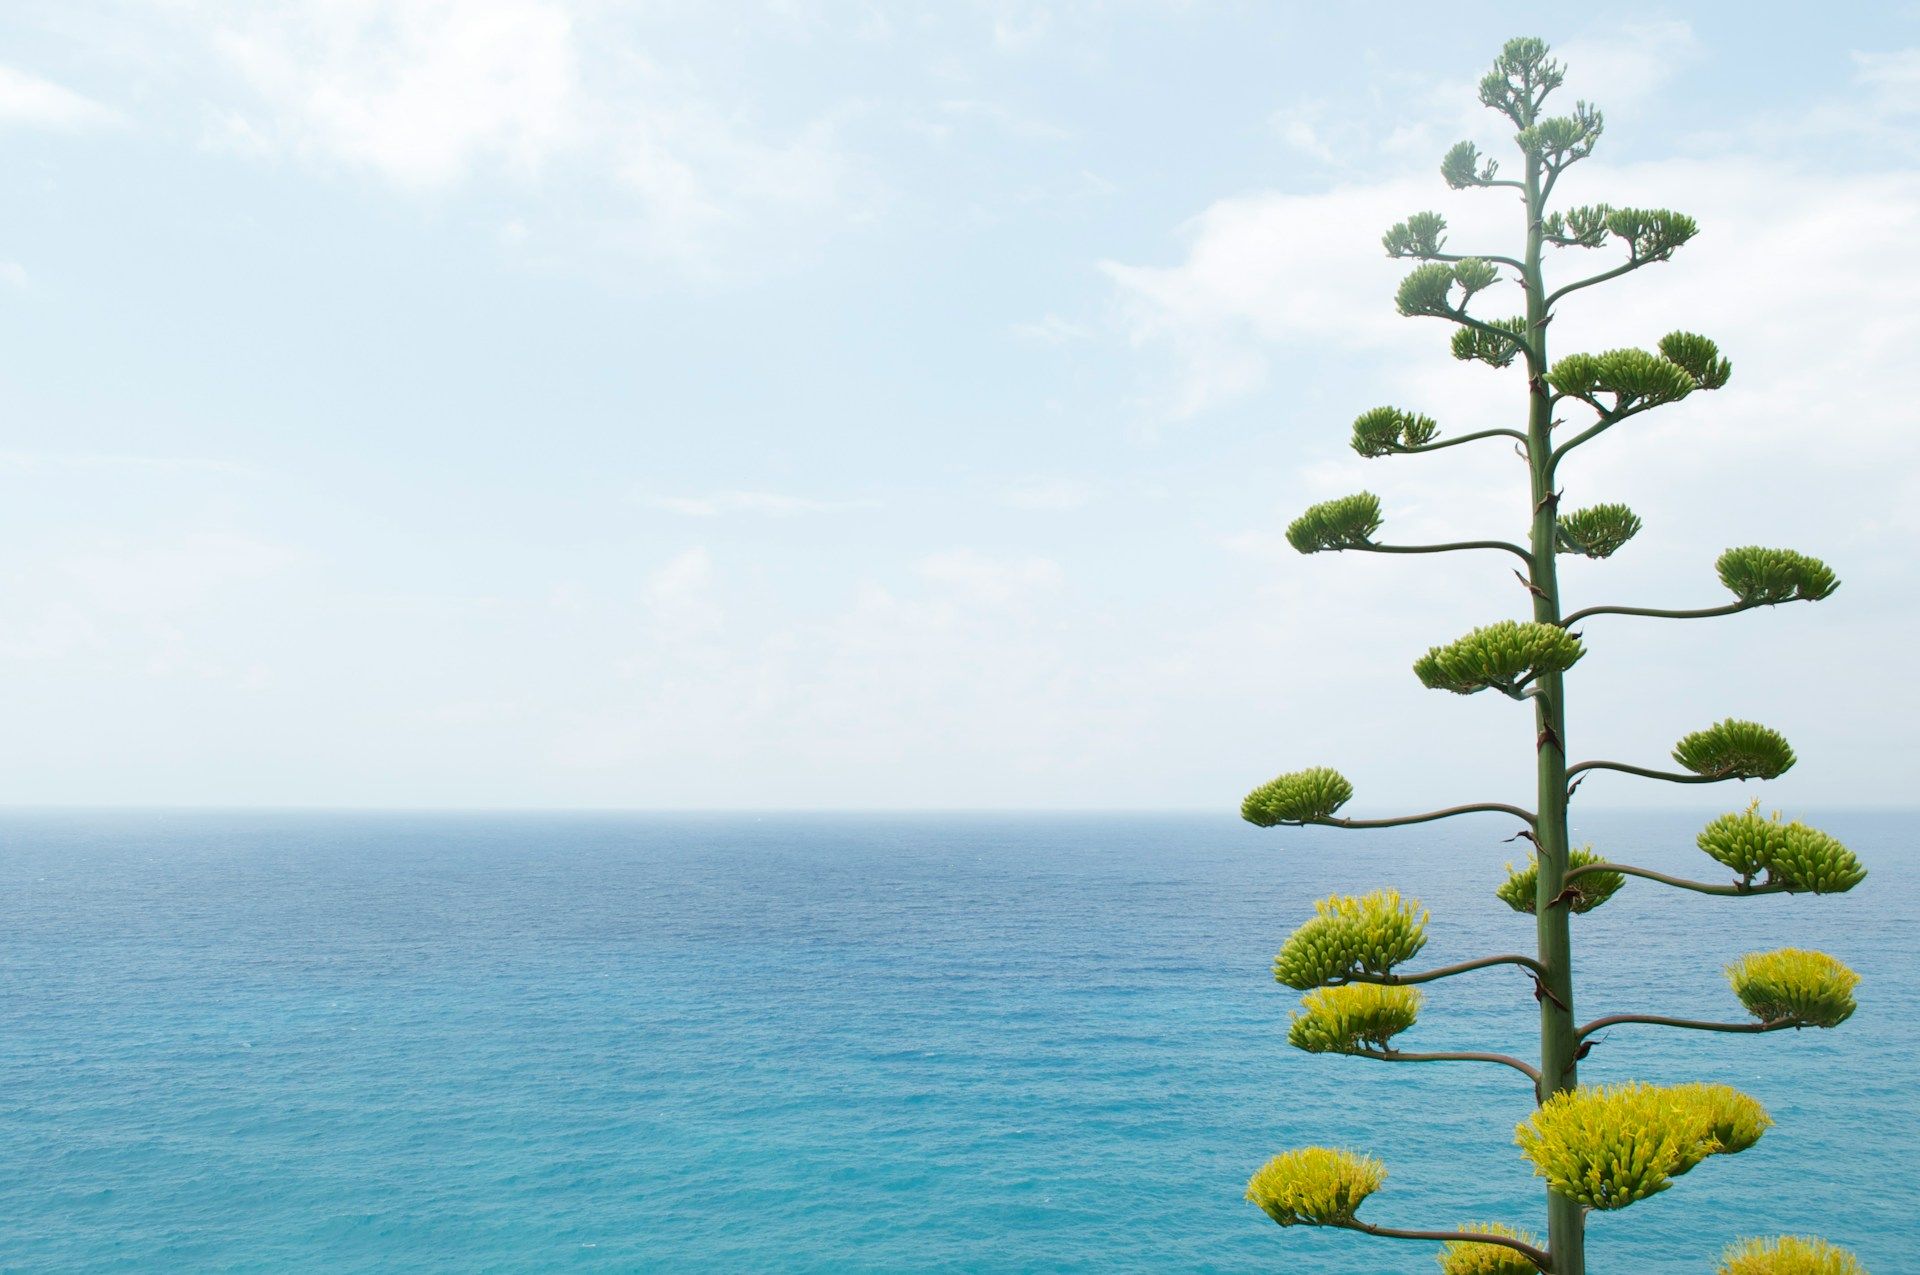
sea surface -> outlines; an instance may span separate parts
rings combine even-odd
[[[1308,1057],[1284,1044],[1293,994],[1270,980],[1270,957],[1321,894],[1394,884],[1433,909],[1429,963],[1529,948],[1533,923],[1493,899],[1514,826],[1488,815],[1383,833],[1255,830],[1223,816],[696,816],[13,812],[0,816],[0,1269],[11,1271],[1365,1272],[1434,1272],[1433,1246],[1276,1227],[1241,1197],[1248,1174],[1280,1149],[1324,1142],[1379,1154],[1391,1179],[1361,1214],[1381,1224],[1428,1228],[1487,1218],[1538,1225],[1541,1191],[1511,1139],[1530,1102],[1525,1079],[1499,1066]],[[1713,899],[1638,881],[1576,926],[1580,1017],[1630,1010],[1740,1020],[1720,969],[1739,953],[1794,943],[1831,950],[1864,974],[1859,1013],[1840,1029],[1741,1037],[1622,1026],[1592,1053],[1585,1079],[1727,1080],[1760,1097],[1779,1123],[1753,1151],[1708,1161],[1668,1193],[1591,1223],[1594,1275],[1708,1272],[1733,1236],[1816,1231],[1852,1246],[1876,1275],[1920,1271],[1920,868],[1914,815],[1839,811],[1813,819],[1855,847],[1873,873],[1850,897]],[[1531,1050],[1538,1012],[1524,976],[1496,968],[1433,985],[1407,1047]],[[1575,833],[1627,862],[1710,873],[1692,833],[1727,802],[1686,813],[1584,815]]]

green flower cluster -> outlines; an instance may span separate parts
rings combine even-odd
[[[1717,1275],[1868,1275],[1866,1269],[1851,1252],[1814,1237],[1783,1236],[1773,1239],[1751,1239],[1740,1242],[1727,1250]]]
[[[1480,361],[1497,368],[1508,367],[1520,351],[1527,329],[1525,317],[1517,316],[1509,319],[1488,321],[1488,326],[1500,332],[1492,332],[1476,327],[1462,327],[1452,336],[1451,347],[1454,358],[1463,361]]]
[[[1567,670],[1585,654],[1579,639],[1557,625],[1506,620],[1480,628],[1445,646],[1432,648],[1413,665],[1414,672],[1425,686],[1466,695],[1493,688],[1508,694],[1518,694],[1525,684],[1540,675]]]
[[[1455,1241],[1445,1245],[1438,1258],[1443,1275],[1537,1275],[1537,1269],[1529,1259],[1517,1251],[1500,1245]],[[1499,1223],[1468,1224],[1459,1228],[1462,1232],[1495,1235],[1518,1240],[1537,1248],[1546,1247],[1536,1235]]]
[[[1832,570],[1820,560],[1791,550],[1747,546],[1728,549],[1717,559],[1716,568],[1721,582],[1743,602],[1772,605],[1794,600],[1817,601],[1830,596],[1839,586],[1839,581]]]
[[[1478,92],[1482,104],[1501,112],[1518,127],[1526,127],[1541,100],[1564,82],[1564,66],[1546,56],[1550,47],[1538,37],[1518,37],[1506,41],[1491,70],[1479,81]]]
[[[1428,417],[1384,405],[1364,413],[1354,422],[1351,446],[1362,456],[1376,458],[1429,443],[1438,432],[1437,423]]]
[[[1569,906],[1575,915],[1590,912],[1611,898],[1625,883],[1625,875],[1615,872],[1586,873],[1570,883]],[[1538,869],[1538,858],[1534,854],[1524,869],[1516,869],[1512,863],[1507,864],[1508,878],[1496,891],[1496,896],[1517,912],[1532,914],[1536,913]],[[1589,847],[1569,850],[1569,869],[1605,862],[1605,857]]]
[[[1384,1184],[1387,1174],[1384,1165],[1374,1159],[1324,1147],[1310,1147],[1286,1152],[1271,1159],[1251,1177],[1245,1195],[1282,1227],[1297,1225],[1343,1225],[1353,1221],[1357,1207]]]
[[[1439,255],[1444,248],[1446,223],[1440,214],[1429,211],[1412,215],[1405,221],[1396,224],[1382,237],[1383,246],[1390,257],[1403,258],[1426,258]]]
[[[1600,394],[1611,394],[1616,400],[1609,414],[1614,417],[1680,400],[1697,388],[1695,380],[1687,370],[1656,354],[1632,347],[1595,354],[1572,354],[1560,360],[1548,372],[1548,383],[1560,394],[1591,402]]]
[[[1295,930],[1272,962],[1276,982],[1300,990],[1319,987],[1363,974],[1382,976],[1419,953],[1425,945],[1429,913],[1416,900],[1404,899],[1396,890],[1377,890],[1362,896],[1335,895],[1315,903],[1316,916]]]
[[[1296,825],[1327,820],[1354,795],[1351,783],[1337,771],[1325,766],[1281,775],[1250,792],[1243,800],[1241,813],[1244,820],[1262,828],[1288,824]]]
[[[1692,217],[1662,209],[1615,208],[1607,214],[1607,227],[1614,236],[1627,242],[1633,261],[1669,259],[1673,252],[1697,234],[1698,224]]]
[[[1471,141],[1462,141],[1451,147],[1443,158],[1441,168],[1442,177],[1452,189],[1490,185],[1496,178],[1499,162],[1491,158],[1483,159],[1477,147]]]
[[[1609,558],[1643,528],[1640,518],[1625,504],[1612,503],[1592,506],[1572,511],[1558,518],[1557,548],[1560,553],[1578,554],[1597,559]]]
[[[1541,159],[1551,172],[1589,156],[1603,129],[1603,114],[1597,109],[1581,101],[1573,114],[1546,118],[1520,131],[1514,138],[1522,150]]]
[[[1329,550],[1337,551],[1366,545],[1383,522],[1378,496],[1367,491],[1313,505],[1290,524],[1286,532],[1287,541],[1300,553],[1307,554]]]
[[[1730,718],[1703,730],[1689,734],[1677,742],[1672,752],[1673,759],[1689,771],[1713,779],[1774,779],[1792,767],[1797,759],[1783,735],[1757,723]]]
[[[1439,317],[1451,319],[1461,319],[1472,296],[1499,281],[1501,277],[1497,267],[1479,258],[1468,258],[1455,263],[1431,262],[1415,268],[1401,283],[1396,293],[1396,306],[1401,314],[1408,317]],[[1456,285],[1459,290],[1458,300],[1453,296]]]
[[[1594,248],[1605,242],[1609,233],[1607,219],[1613,210],[1608,204],[1598,204],[1568,208],[1564,212],[1556,211],[1548,215],[1543,224],[1544,238],[1558,246]]]
[[[1798,822],[1782,823],[1778,811],[1769,820],[1759,816],[1757,799],[1744,812],[1731,812],[1712,820],[1697,836],[1697,846],[1704,852],[1733,871],[1744,882],[1778,886],[1791,893],[1842,893],[1859,884],[1868,874],[1855,855],[1832,835]]]
[[[1660,355],[1681,368],[1693,379],[1696,389],[1714,390],[1723,387],[1731,377],[1731,362],[1719,355],[1717,344],[1705,336],[1676,330],[1664,336],[1658,344]]]
[[[1853,993],[1861,978],[1843,963],[1825,953],[1785,947],[1771,952],[1749,954],[1727,967],[1726,974],[1737,997],[1758,1020],[1769,1023],[1789,1020],[1798,1026],[1833,1028],[1848,1019],[1856,1009]]]
[[[1302,1001],[1302,1011],[1292,1016],[1288,1038],[1290,1045],[1309,1053],[1351,1053],[1365,1049],[1389,1050],[1392,1037],[1414,1025],[1423,998],[1416,988],[1370,984],[1355,984],[1314,989]]]
[[[1711,1155],[1737,1153],[1753,1145],[1772,1122],[1760,1103],[1726,1086],[1693,1084],[1667,1087],[1632,1082],[1615,1086],[1583,1087],[1553,1095],[1516,1129],[1516,1142],[1554,1192],[1597,1210],[1619,1209],[1669,1188],[1673,1181]]]

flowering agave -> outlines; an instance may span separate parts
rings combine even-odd
[[[1352,1222],[1358,1206],[1385,1183],[1386,1171],[1380,1161],[1325,1147],[1309,1147],[1281,1154],[1268,1162],[1250,1181],[1245,1195],[1280,1225],[1338,1225]]]
[[[1522,1253],[1503,1246],[1469,1239],[1457,1239],[1447,1243],[1438,1258],[1443,1275],[1534,1275],[1538,1268]],[[1537,1236],[1500,1223],[1468,1223],[1460,1228],[1466,1235],[1498,1236],[1536,1246],[1541,1242]]]
[[[1696,838],[1699,849],[1734,871],[1743,890],[1822,894],[1846,892],[1865,879],[1866,870],[1851,851],[1831,835],[1796,821],[1783,824],[1778,811],[1769,819],[1759,818],[1757,798],[1745,811],[1726,814],[1710,822]]]
[[[1276,981],[1307,993],[1287,1033],[1297,1048],[1391,1062],[1480,1061],[1526,1076],[1537,1108],[1515,1131],[1523,1155],[1546,1182],[1544,1240],[1504,1222],[1475,1222],[1450,1231],[1406,1230],[1360,1221],[1354,1210],[1386,1181],[1380,1162],[1321,1146],[1278,1155],[1255,1174],[1247,1196],[1282,1226],[1317,1225],[1438,1244],[1443,1275],[1584,1275],[1587,1222],[1667,1190],[1705,1160],[1751,1147],[1772,1122],[1758,1101],[1723,1085],[1581,1084],[1581,1068],[1613,1029],[1627,1024],[1734,1034],[1839,1026],[1853,1014],[1858,977],[1834,956],[1793,948],[1743,955],[1725,968],[1733,992],[1751,1017],[1731,1023],[1630,1012],[1576,1020],[1571,917],[1600,907],[1631,882],[1648,881],[1724,900],[1763,894],[1838,894],[1861,884],[1867,869],[1827,832],[1748,809],[1710,821],[1696,842],[1732,879],[1692,880],[1618,861],[1570,842],[1569,801],[1600,771],[1684,784],[1775,779],[1795,764],[1794,750],[1776,730],[1732,717],[1680,739],[1671,752],[1677,769],[1610,760],[1568,761],[1568,675],[1586,655],[1586,622],[1608,616],[1693,619],[1832,597],[1840,582],[1827,563],[1787,547],[1729,547],[1714,566],[1732,601],[1680,610],[1633,605],[1565,606],[1558,567],[1567,555],[1607,560],[1645,530],[1641,518],[1621,503],[1561,509],[1574,454],[1641,415],[1728,384],[1733,365],[1709,336],[1676,329],[1648,349],[1626,347],[1548,356],[1554,321],[1583,290],[1674,257],[1701,229],[1678,211],[1606,204],[1549,207],[1559,177],[1594,152],[1605,128],[1601,110],[1583,101],[1555,115],[1543,107],[1565,76],[1541,39],[1510,40],[1479,84],[1480,101],[1503,117],[1519,153],[1507,168],[1464,140],[1444,155],[1440,176],[1456,192],[1501,188],[1523,202],[1523,246],[1503,254],[1450,244],[1446,216],[1421,211],[1392,226],[1381,240],[1388,256],[1411,263],[1393,298],[1400,314],[1449,324],[1451,353],[1524,383],[1524,420],[1444,436],[1433,418],[1398,406],[1366,410],[1352,423],[1352,449],[1372,460],[1494,440],[1525,460],[1531,516],[1524,539],[1384,544],[1382,501],[1368,491],[1312,505],[1286,529],[1295,550],[1404,554],[1492,550],[1520,560],[1518,610],[1424,653],[1412,667],[1422,685],[1464,696],[1491,689],[1528,705],[1532,719],[1525,741],[1537,778],[1531,806],[1486,801],[1402,816],[1356,818],[1345,813],[1354,787],[1330,767],[1289,771],[1251,791],[1241,812],[1258,827],[1374,829],[1489,813],[1518,821],[1532,853],[1494,889],[1502,903],[1533,920],[1533,949],[1410,969],[1429,941],[1427,911],[1393,891],[1327,898],[1287,940],[1272,964]],[[1515,1008],[1540,1024],[1537,1058],[1468,1050],[1407,1051],[1395,1043],[1420,1016],[1420,984],[1500,967],[1524,974]],[[1820,1240],[1750,1240],[1728,1251],[1721,1275],[1861,1275],[1857,1261]],[[1611,250],[1625,259],[1550,286],[1548,254]],[[1484,316],[1478,304],[1491,290],[1510,303]]]
[[[1785,947],[1772,952],[1748,954],[1727,967],[1726,973],[1735,994],[1759,1022],[1825,1028],[1837,1027],[1854,1013],[1856,1007],[1853,992],[1861,979],[1846,965],[1825,953]]]
[[[1416,674],[1425,686],[1467,695],[1491,688],[1517,696],[1525,687],[1545,674],[1565,672],[1585,654],[1579,639],[1558,625],[1506,620],[1478,628],[1452,643],[1431,649],[1413,665]]]
[[[1728,1249],[1717,1275],[1867,1275],[1866,1270],[1851,1252],[1817,1238],[1784,1236],[1774,1239],[1749,1239]]]
[[[1429,914],[1414,900],[1403,900],[1397,891],[1380,890],[1361,897],[1333,896],[1316,904],[1316,916],[1295,930],[1274,960],[1274,976],[1280,984],[1301,990],[1388,976],[1395,966],[1413,958],[1424,947]]]

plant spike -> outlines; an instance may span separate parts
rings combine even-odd
[[[1599,907],[1634,878],[1714,897],[1850,891],[1867,876],[1857,857],[1828,833],[1750,809],[1713,819],[1698,836],[1699,848],[1733,875],[1729,881],[1697,881],[1606,859],[1569,841],[1568,801],[1580,781],[1600,769],[1682,784],[1777,778],[1796,762],[1783,735],[1751,721],[1729,719],[1680,739],[1673,750],[1676,772],[1611,761],[1568,763],[1565,677],[1586,651],[1574,624],[1600,614],[1701,618],[1832,596],[1840,581],[1824,562],[1792,550],[1746,546],[1726,550],[1715,567],[1733,602],[1689,611],[1614,605],[1565,611],[1557,571],[1561,554],[1608,559],[1643,529],[1626,505],[1604,503],[1561,512],[1561,467],[1573,450],[1625,420],[1727,384],[1733,369],[1712,340],[1690,331],[1671,331],[1651,350],[1628,347],[1548,359],[1547,333],[1557,305],[1571,294],[1669,259],[1699,232],[1694,219],[1675,211],[1598,203],[1552,210],[1547,204],[1560,174],[1592,153],[1603,132],[1603,114],[1585,101],[1554,117],[1542,110],[1565,76],[1543,40],[1511,39],[1478,85],[1480,100],[1511,123],[1520,161],[1514,177],[1466,140],[1446,152],[1440,174],[1451,189],[1510,188],[1524,197],[1524,250],[1512,256],[1449,253],[1443,216],[1419,212],[1385,231],[1386,254],[1415,263],[1394,296],[1400,314],[1451,321],[1454,357],[1525,373],[1526,425],[1443,437],[1432,418],[1397,407],[1376,407],[1354,420],[1352,448],[1366,458],[1409,455],[1496,436],[1510,440],[1528,465],[1531,523],[1524,545],[1490,540],[1413,547],[1379,544],[1380,500],[1365,492],[1312,506],[1286,530],[1298,551],[1428,552],[1499,547],[1520,557],[1532,615],[1494,622],[1421,656],[1414,669],[1424,685],[1465,695],[1491,689],[1531,705],[1536,784],[1533,809],[1487,801],[1398,817],[1355,819],[1339,813],[1354,794],[1344,775],[1324,767],[1286,773],[1247,794],[1242,817],[1261,827],[1387,828],[1491,812],[1518,819],[1534,851],[1495,891],[1513,911],[1533,916],[1536,953],[1480,956],[1408,974],[1403,967],[1427,945],[1427,912],[1393,890],[1325,899],[1287,941],[1272,965],[1276,981],[1306,993],[1288,1036],[1299,1049],[1393,1061],[1499,1062],[1527,1076],[1539,1105],[1515,1138],[1547,1185],[1545,1242],[1504,1223],[1478,1223],[1451,1232],[1392,1229],[1360,1220],[1355,1210],[1386,1181],[1380,1162],[1319,1146],[1283,1153],[1254,1174],[1246,1195],[1280,1225],[1332,1226],[1375,1236],[1437,1242],[1443,1275],[1586,1275],[1586,1221],[1663,1191],[1707,1158],[1749,1148],[1773,1122],[1756,1100],[1720,1084],[1583,1086],[1579,1066],[1612,1025],[1637,1024],[1738,1035],[1841,1026],[1854,1012],[1857,975],[1825,953],[1788,948],[1742,956],[1724,972],[1751,1019],[1737,1023],[1622,1012],[1575,1026],[1570,917]],[[1517,966],[1531,977],[1539,1019],[1539,1062],[1472,1051],[1407,1053],[1393,1043],[1419,1016],[1418,984],[1497,966]],[[1746,1240],[1728,1250],[1720,1275],[1865,1275],[1850,1254],[1816,1239]],[[1541,265],[1545,247],[1593,249],[1620,245],[1626,261],[1550,291]],[[1518,283],[1525,302],[1521,314],[1488,320],[1470,312],[1474,298],[1503,281]],[[1562,411],[1578,404],[1594,414],[1591,424],[1563,426]]]

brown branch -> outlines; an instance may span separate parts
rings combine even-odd
[[[1350,974],[1327,986],[1336,986],[1348,983],[1366,983],[1389,986],[1422,984],[1458,974],[1505,964],[1511,964],[1526,968],[1537,977],[1544,977],[1547,971],[1544,965],[1534,958],[1516,954],[1505,954],[1469,960],[1415,974],[1391,974],[1377,975],[1365,972]]]
[[[1399,1062],[1458,1061],[1490,1062],[1510,1067],[1528,1076],[1535,1083],[1537,1095],[1541,1076],[1538,1069],[1516,1057],[1497,1053],[1470,1051],[1407,1052],[1389,1048],[1384,1050],[1353,1049],[1341,1051],[1351,1056]]]
[[[1424,1231],[1378,1226],[1353,1219],[1346,1222],[1336,1222],[1331,1225],[1378,1237],[1450,1243],[1484,1243],[1504,1247],[1520,1253],[1536,1266],[1541,1272],[1551,1275],[1551,1257],[1547,1252],[1523,1241],[1495,1233]]]
[[[1654,1015],[1619,1014],[1599,1018],[1580,1028],[1575,1035],[1576,1042],[1582,1041],[1595,1032],[1608,1027],[1623,1024],[1645,1024],[1714,1032],[1749,1034],[1770,1032],[1805,1025],[1798,1019],[1781,1019],[1757,1023],[1727,1023],[1685,1019]]]
[[[1531,826],[1537,824],[1537,818],[1532,812],[1504,803],[1475,803],[1412,815],[1381,819],[1355,819],[1330,817],[1303,821],[1280,821],[1298,826],[1314,825],[1352,829],[1372,829],[1411,825],[1472,813],[1502,813],[1521,819]]]
[[[1745,881],[1717,884],[1695,881],[1629,865],[1607,862],[1599,862],[1576,867],[1566,873],[1564,880],[1569,882],[1584,874],[1608,872],[1637,877],[1704,894],[1727,897],[1795,892],[1785,883],[1753,884]]]

